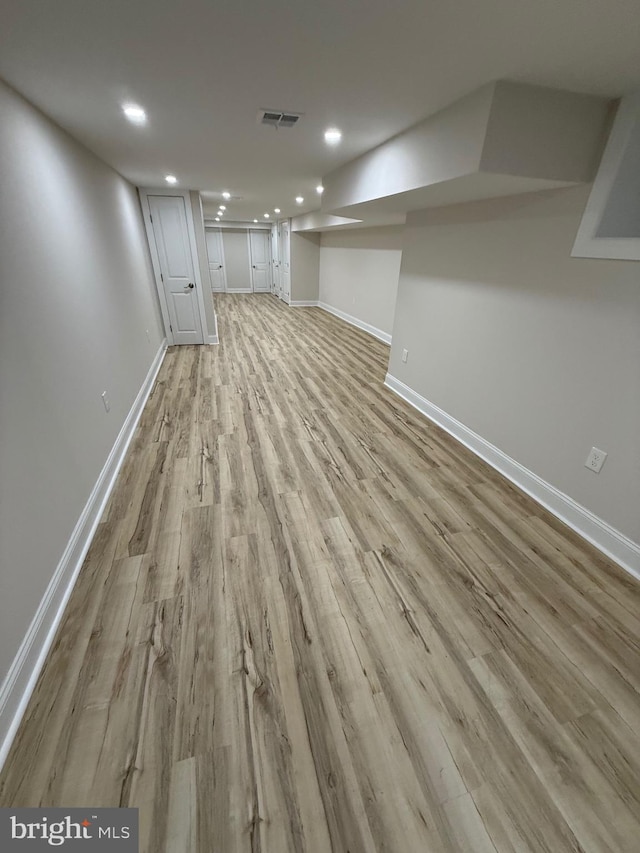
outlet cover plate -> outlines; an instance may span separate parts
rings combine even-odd
[[[585,467],[597,474],[600,472],[607,457],[607,453],[593,446],[585,463]]]

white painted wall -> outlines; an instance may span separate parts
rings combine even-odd
[[[227,229],[222,231],[223,246],[225,259],[227,287],[228,291],[248,290],[252,287],[248,238],[246,229]]]
[[[292,302],[301,301],[317,301],[319,292],[320,235],[316,233],[300,234],[291,231],[290,236],[291,299]]]
[[[586,186],[421,212],[411,215],[406,227],[389,373],[634,541],[640,542],[640,285],[638,263],[571,258],[570,252],[590,189]],[[592,444],[610,454],[599,476],[585,469],[584,462]],[[410,351],[407,364],[400,361],[403,347]]]
[[[478,171],[496,83],[491,83],[446,107],[418,124],[323,177],[322,212],[331,213],[369,201],[413,190]]]
[[[403,226],[386,227],[328,232],[322,234],[320,254],[320,301],[354,318],[387,334],[392,332],[402,252],[402,238]]]
[[[0,356],[0,682],[10,666],[120,430],[164,338],[138,197],[132,186],[5,85],[0,85]],[[112,409],[106,414],[100,396],[107,389]]]
[[[603,97],[501,80],[496,84],[479,169],[488,172],[562,181],[588,182],[593,180],[609,131],[614,103]]]
[[[308,213],[299,215],[291,218],[291,231],[296,232],[318,231],[323,228],[329,228],[357,223],[361,221],[357,219],[351,219],[324,213],[320,210],[316,210]]]

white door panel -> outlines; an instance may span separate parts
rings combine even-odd
[[[281,298],[290,303],[290,247],[289,222],[283,222],[281,232]]]
[[[279,240],[278,236],[279,228],[278,224],[274,224],[272,228],[272,236],[271,240],[272,250],[272,285],[271,290],[274,295],[279,295],[280,286],[279,285]]]
[[[152,198],[152,214],[155,213],[154,228],[158,228],[161,244],[158,248],[164,262],[164,270],[171,278],[189,278],[191,270],[190,255],[184,210],[179,209],[184,206],[183,200],[179,198]],[[157,210],[153,211],[154,205]]]
[[[203,344],[203,335],[197,298],[184,199],[179,196],[157,196],[149,195],[149,203],[153,229],[172,332],[175,344]]]
[[[222,292],[226,290],[226,284],[224,268],[224,259],[221,233],[221,229],[212,229],[206,228],[206,240],[211,286],[212,292]]]
[[[250,230],[249,235],[251,262],[252,270],[252,284],[254,292],[268,292],[270,288],[270,236],[268,231],[264,230]]]
[[[192,296],[182,293],[172,293],[173,303],[176,321],[173,325],[174,338],[177,333],[189,333],[194,327],[197,322],[194,311],[194,301]]]

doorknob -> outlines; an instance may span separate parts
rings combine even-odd
[[[194,288],[194,284],[192,283],[190,283],[187,285],[189,289],[193,289]]]

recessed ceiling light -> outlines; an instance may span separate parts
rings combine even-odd
[[[322,194],[324,190],[324,188],[321,184],[316,187],[316,191],[318,194]]]
[[[339,143],[342,137],[342,133],[339,129],[335,128],[330,128],[325,131],[324,136],[325,140],[328,144],[333,145]]]
[[[231,197],[231,193],[227,191],[224,191],[222,194],[224,199],[228,201]]]
[[[274,212],[277,214],[280,214],[281,210],[280,208],[274,208]]]
[[[219,217],[215,217],[215,220],[213,221],[219,222],[220,220],[220,218]]]
[[[218,209],[217,215],[219,216],[223,216],[224,213],[225,212],[220,209],[219,211]]]
[[[295,200],[297,204],[301,204],[304,202],[304,198],[301,196],[297,196]]]
[[[225,211],[226,210],[226,206],[224,205],[220,205],[219,208],[221,211]]]
[[[265,219],[268,219],[269,217],[269,213],[264,213],[263,215]]]
[[[125,115],[130,122],[137,124],[142,124],[146,123],[146,114],[144,109],[138,105],[130,104],[125,104],[122,108]]]
[[[258,219],[254,219],[253,221],[254,223],[258,223],[259,220]]]
[[[172,175],[166,175],[165,177],[165,181],[170,184],[176,184],[178,180],[176,176]]]

